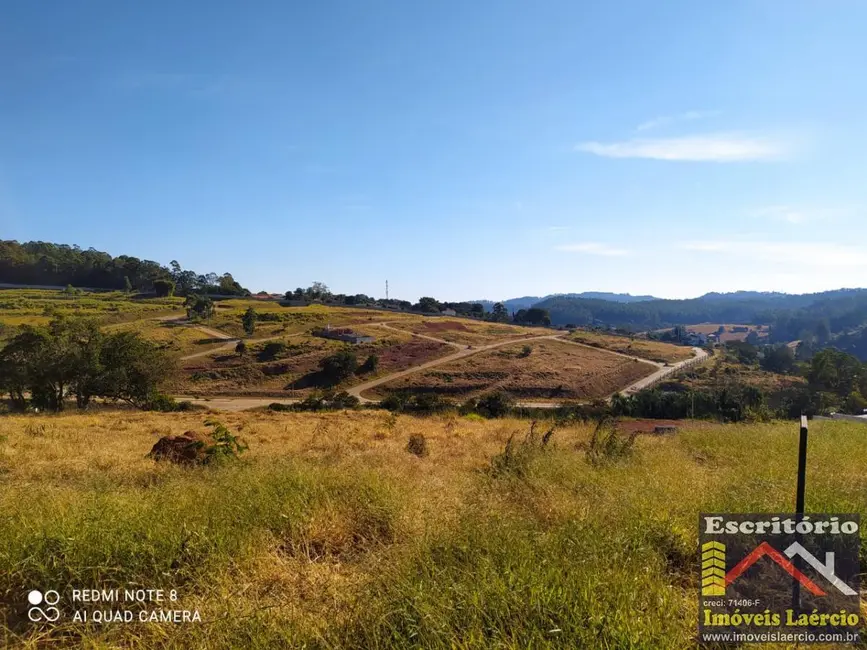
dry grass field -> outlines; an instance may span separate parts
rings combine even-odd
[[[262,318],[275,320],[260,320],[257,326],[254,338],[277,335],[302,333],[329,325],[333,327],[346,327],[366,323],[397,321],[420,318],[420,316],[387,311],[358,308],[327,306],[315,304],[304,307],[284,307],[275,302],[247,299],[220,300],[216,305],[216,313],[209,325],[234,336],[244,336],[242,317],[247,308],[252,307]]]
[[[226,345],[225,341],[209,335],[194,327],[173,321],[163,321],[152,319],[145,319],[126,323],[106,326],[107,331],[135,331],[147,339],[155,342],[175,356],[179,357],[218,349]]]
[[[693,356],[691,348],[672,344],[630,337],[583,330],[575,330],[569,335],[569,339],[578,342],[608,350],[661,363],[674,363],[688,359]]]
[[[496,348],[391,382],[376,389],[381,394],[406,390],[464,397],[472,397],[493,390],[503,390],[522,398],[565,400],[602,398],[655,371],[654,366],[599,350],[552,340],[537,340]],[[531,352],[525,356],[524,346],[529,346]]]
[[[469,345],[481,345],[511,338],[518,339],[538,336],[541,331],[537,328],[533,328],[504,324],[471,321],[466,319],[460,319],[437,317],[417,317],[394,324],[394,327],[419,334],[433,337],[455,343]]]
[[[69,295],[62,291],[46,290],[0,289],[0,324],[13,331],[18,326],[27,324],[32,325],[46,324],[55,314],[79,315],[95,317],[105,324],[126,322],[173,313],[182,312],[183,298],[133,299],[128,295],[121,292],[88,292]]]
[[[583,450],[592,429],[581,424],[557,427],[547,447],[532,447],[512,465],[495,460],[510,436],[523,441],[528,421],[449,417],[415,418],[373,411],[320,414],[266,413],[220,414],[222,421],[250,445],[236,462],[186,470],[144,457],[159,436],[203,429],[204,413],[151,414],[119,411],[95,415],[3,416],[0,445],[0,646],[6,648],[264,649],[523,648],[595,648],[664,650],[694,647],[698,590],[697,515],[701,512],[786,512],[792,508],[797,433],[796,424],[726,425],[681,422],[676,436],[639,437],[634,454],[601,465],[589,463]],[[808,461],[807,510],[867,514],[866,456],[861,425],[814,421]],[[136,588],[176,590],[178,600],[158,607],[198,611],[200,623],[83,623],[72,621],[73,609],[91,612],[111,606],[71,602],[71,589]],[[56,624],[30,623],[26,616],[28,590],[57,589],[62,617]],[[406,444],[413,433],[425,436],[427,455],[409,454]],[[142,605],[122,605],[138,613]]]

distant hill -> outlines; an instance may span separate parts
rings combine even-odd
[[[583,292],[581,293],[557,294],[551,294],[543,297],[533,296],[528,296],[503,300],[502,302],[510,312],[530,308],[543,301],[553,298],[578,298],[602,300],[620,303],[625,303],[640,302],[652,300],[657,300],[652,296],[636,296],[626,293],[590,292]],[[490,311],[495,303],[495,301],[489,300],[477,300],[469,302],[483,304],[487,312]]]
[[[654,300],[659,300],[655,296],[645,295],[634,296],[628,293],[591,292],[581,292],[583,293],[560,294],[560,297],[565,297],[602,300],[620,303],[627,303],[644,302]]]
[[[795,295],[775,293],[741,292],[726,294],[712,293],[694,299],[678,300],[652,300],[628,303],[564,296],[551,296],[534,305],[548,310],[554,325],[608,325],[640,331],[655,329],[681,324],[724,323],[767,324],[771,326],[771,340],[780,342],[813,338],[820,345],[832,344],[832,337],[856,330],[867,324],[867,289],[842,289],[818,293]]]

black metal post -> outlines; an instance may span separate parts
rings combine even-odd
[[[808,431],[808,421],[806,415],[801,416],[798,456],[798,466],[796,496],[796,504],[795,515],[796,525],[801,521],[804,513],[805,503],[806,457],[807,453]],[[793,580],[792,607],[796,613],[800,611],[800,582],[797,580]],[[802,568],[800,555],[796,555],[793,562],[798,571]],[[800,542],[799,535],[796,530],[796,541]]]

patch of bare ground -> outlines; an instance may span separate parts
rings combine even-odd
[[[655,371],[655,366],[599,350],[546,340],[524,344],[520,342],[467,357],[424,372],[413,374],[386,384],[378,389],[379,395],[405,390],[465,397],[475,396],[491,390],[504,390],[520,398],[555,399],[590,399],[604,397]]]

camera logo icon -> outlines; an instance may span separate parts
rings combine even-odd
[[[56,590],[48,590],[44,594],[38,590],[31,590],[28,594],[28,602],[31,606],[28,610],[28,617],[30,621],[35,622],[45,621],[48,622],[56,622],[60,617],[60,611],[55,605],[59,604],[60,596]],[[47,605],[44,608],[40,605]]]

